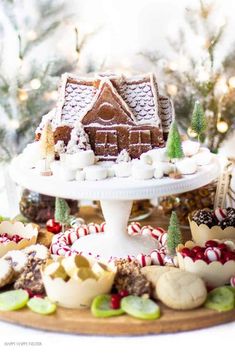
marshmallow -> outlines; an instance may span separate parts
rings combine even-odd
[[[202,166],[210,164],[212,159],[212,155],[209,151],[208,149],[208,151],[204,151],[200,152],[201,148],[198,153],[192,157],[198,166]]]
[[[23,151],[22,156],[23,154],[23,164],[28,167],[30,168],[35,167],[36,163],[42,158],[41,153],[41,145],[40,141],[36,141],[38,142],[34,142],[27,145]]]
[[[71,181],[75,180],[76,172],[76,170],[67,168],[66,166],[62,166],[60,170],[60,174],[59,178],[65,181]]]
[[[166,148],[155,148],[157,149],[153,149],[145,153],[150,156],[153,162],[153,163],[158,162],[164,162],[169,161],[169,157],[168,159],[166,152]]]
[[[131,174],[131,163],[129,162],[121,162],[117,164],[116,163],[113,167],[115,172],[116,177],[129,177]]]
[[[183,152],[186,157],[190,157],[198,153],[200,147],[200,143],[195,141],[185,140],[186,141],[182,141],[182,146]]]
[[[176,164],[177,169],[181,174],[185,175],[190,174],[194,174],[197,170],[197,165],[195,161],[191,158],[186,157],[181,160],[177,161]]]
[[[154,173],[154,169],[152,166],[144,164],[140,162],[141,163],[135,163],[132,167],[131,172],[132,170],[132,176],[134,179],[141,180],[145,180],[153,178]]]
[[[107,177],[111,178],[115,176],[115,172],[113,168],[114,167],[111,167],[107,168]]]
[[[79,170],[76,171],[75,179],[78,181],[84,181],[85,179],[85,171],[79,169]]]
[[[162,162],[156,165],[156,169],[159,165],[159,168],[162,168],[164,175],[168,175],[172,172],[174,171],[174,165],[172,163],[168,162]]]
[[[154,170],[154,177],[155,179],[159,179],[163,178],[164,174],[164,172],[161,164],[159,164],[159,166],[158,164]]]
[[[143,153],[142,155],[141,153],[140,160],[140,161],[144,163],[145,164],[151,165],[153,162],[152,158],[149,154],[145,153]]]
[[[106,179],[108,174],[107,172],[107,168],[101,167],[103,166],[94,165],[92,166],[91,166],[84,168],[85,176],[86,180],[93,181],[97,180],[101,180]]]
[[[82,150],[78,152],[73,154],[66,154],[66,159],[65,161],[66,165],[70,166],[70,168],[74,169],[83,168],[93,165],[95,162],[95,156],[93,151],[91,150],[86,150],[84,151]]]

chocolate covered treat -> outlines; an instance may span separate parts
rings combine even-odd
[[[192,220],[196,222],[198,224],[196,225],[204,224],[208,226],[210,229],[214,224],[215,226],[215,221],[213,217],[212,212],[209,210],[198,210],[200,211],[196,211],[192,218]]]
[[[131,295],[136,295],[140,296],[145,294],[150,295],[151,291],[151,287],[150,283],[147,279],[141,272],[141,268],[137,261],[132,261],[121,259],[114,262],[117,267],[117,271],[114,282],[114,288],[119,292],[125,290]]]
[[[75,134],[71,131],[76,127],[76,123],[80,122],[89,140],[86,144],[87,148],[91,148],[100,159],[111,160],[115,160],[121,151],[125,149],[129,154],[131,158],[138,158],[142,153],[152,149],[164,146],[173,117],[173,108],[170,99],[159,94],[155,76],[151,74],[139,77],[127,78],[122,75],[99,75],[93,78],[82,79],[74,75],[68,74],[63,74],[61,84],[59,91],[59,100],[56,108],[47,115],[43,117],[42,121],[36,131],[36,140],[40,139],[41,132],[47,121],[51,122],[54,132],[55,143],[61,140],[67,146],[71,146],[70,139]],[[78,149],[81,142],[77,138]],[[73,145],[73,150],[77,148]]]

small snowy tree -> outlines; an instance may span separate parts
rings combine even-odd
[[[177,246],[182,243],[182,235],[180,229],[178,218],[176,212],[173,211],[170,218],[170,221],[167,233],[167,249],[170,255],[174,255],[176,250]]]
[[[172,160],[177,159],[185,157],[184,156],[181,143],[181,139],[176,122],[174,121],[171,125],[167,141],[166,152],[167,152],[167,156]]]
[[[124,162],[130,162],[131,160],[130,156],[127,150],[125,149],[123,149],[119,154],[116,161],[117,163]]]
[[[78,122],[72,130],[70,140],[67,146],[67,153],[72,154],[76,153],[82,150],[87,150],[91,149],[91,147],[89,143],[89,138],[86,132],[85,131],[83,126],[81,122]]]
[[[44,171],[41,173],[47,175],[51,174],[50,167],[50,162],[54,159],[55,151],[54,140],[54,136],[51,123],[47,121],[43,129],[41,136],[40,143],[41,151],[41,155],[42,157],[45,161]]]
[[[205,114],[202,106],[199,101],[196,101],[194,106],[193,115],[192,113],[191,127],[192,131],[193,131],[197,134],[198,138],[199,142],[200,141],[202,134],[206,131],[207,125]]]
[[[54,216],[55,220],[61,224],[62,226],[62,231],[64,231],[64,228],[67,223],[68,223],[69,219],[70,209],[66,201],[63,199],[57,197],[55,203],[55,212]]]

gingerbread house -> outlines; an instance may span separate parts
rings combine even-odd
[[[56,109],[49,116],[54,129],[55,141],[62,140],[67,144],[69,142],[71,131],[77,121],[81,122],[85,130],[89,137],[89,141],[94,153],[102,159],[110,159],[115,160],[118,155],[123,149],[127,150],[132,158],[138,158],[140,154],[154,148],[164,147],[171,122],[173,118],[174,112],[171,100],[167,97],[159,95],[156,79],[154,75],[150,74],[139,77],[127,78],[123,76],[111,75],[100,75],[93,78],[82,79],[74,75],[64,73],[59,90],[59,97]],[[40,139],[40,134],[44,124],[45,117],[36,132],[36,137]]]

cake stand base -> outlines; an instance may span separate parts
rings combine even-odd
[[[148,254],[158,245],[155,240],[148,237],[130,236],[127,232],[127,226],[133,203],[131,200],[101,200],[101,208],[106,222],[105,233],[100,233],[80,238],[73,244],[72,249],[86,254],[90,253],[93,255],[98,255],[105,260],[109,260],[111,256],[121,258],[125,258],[128,256],[135,256],[141,253]]]

